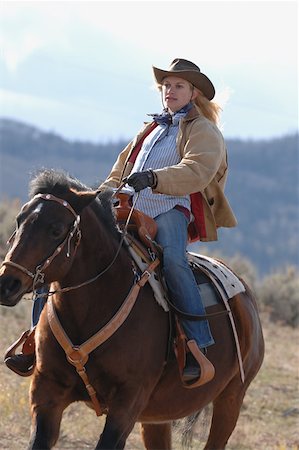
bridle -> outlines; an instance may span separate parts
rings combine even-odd
[[[81,240],[81,231],[79,228],[80,218],[68,202],[51,194],[36,194],[29,203],[38,198],[45,200],[55,201],[70,211],[75,218],[73,225],[63,242],[55,249],[51,256],[46,259],[45,262],[38,265],[33,273],[23,266],[8,260],[3,262],[0,267],[3,266],[10,266],[15,268],[26,274],[28,276],[33,279],[32,286],[32,291],[33,297],[36,293],[36,284],[43,284],[45,276],[44,272],[49,266],[57,255],[60,254],[64,247],[67,245],[67,251],[66,256],[70,258],[70,246],[72,238],[76,235],[77,240],[76,241],[74,251],[74,255]],[[39,297],[47,297],[59,292],[60,293],[78,289],[94,282],[110,269],[116,260],[123,245],[127,230],[134,208],[139,196],[139,192],[134,201],[122,232],[122,236],[119,243],[116,253],[110,263],[100,272],[95,276],[75,286],[69,286],[45,293],[38,293]],[[126,182],[122,182],[118,189],[114,192],[113,197],[117,196],[118,192],[120,192]],[[8,242],[12,240],[16,232],[14,232]]]
[[[80,221],[80,215],[78,215],[67,201],[59,198],[51,194],[36,194],[33,198],[29,203],[39,198],[49,201],[54,201],[59,204],[66,208],[75,217],[75,221],[67,234],[64,240],[58,245],[54,251],[44,262],[36,266],[34,273],[23,266],[12,261],[6,260],[0,266],[10,266],[19,270],[25,274],[32,279],[32,290],[35,294],[35,289],[37,284],[43,284],[44,282],[45,275],[44,271],[48,268],[57,255],[59,255],[65,247],[67,247],[66,256],[68,259],[71,255],[71,242],[74,236],[76,240],[75,242],[74,253],[75,253],[80,242],[81,238],[81,231],[79,227]],[[12,240],[16,232],[16,230],[11,237],[8,242]]]

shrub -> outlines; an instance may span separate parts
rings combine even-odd
[[[244,279],[244,280],[253,291],[256,291],[256,286],[257,274],[256,269],[252,262],[245,257],[241,255],[236,255],[230,258],[229,259],[229,265],[234,272],[239,276]]]
[[[263,305],[267,306],[270,311],[270,318],[276,322],[280,321],[293,327],[299,326],[299,273],[297,268],[293,266],[287,266],[284,270],[266,277],[259,288],[259,292],[258,296]]]

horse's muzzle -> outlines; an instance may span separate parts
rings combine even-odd
[[[25,292],[21,280],[13,275],[9,274],[5,274],[0,277],[0,304],[6,306],[15,306],[21,299]]]

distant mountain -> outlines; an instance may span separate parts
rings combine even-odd
[[[209,248],[213,251],[220,251],[229,256],[238,253],[247,257],[264,274],[283,265],[292,264],[299,265],[299,171],[298,133],[278,138],[266,140],[227,140],[230,170],[226,193],[238,219],[238,227],[234,229],[219,229],[219,242],[206,244],[204,248]],[[119,152],[127,143],[122,141],[103,144],[87,142],[69,141],[52,132],[46,132],[27,124],[7,119],[0,119],[0,160],[1,164],[0,181],[0,199],[21,198],[22,202],[26,200],[29,180],[39,168],[53,168],[65,170],[89,186],[98,186],[107,175]]]
[[[42,131],[35,127],[16,121],[5,119],[0,119],[0,143],[1,173],[0,196],[19,197],[24,201],[27,197],[27,187],[30,179],[40,168],[52,168],[65,170],[89,185],[98,184],[108,173],[112,162],[124,145],[122,142],[117,143],[95,144],[89,142],[69,141],[51,132]]]

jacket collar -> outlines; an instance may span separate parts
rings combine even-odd
[[[193,120],[201,115],[201,114],[195,105],[193,105],[193,106],[188,112],[184,118],[181,120],[185,121],[189,121]]]

